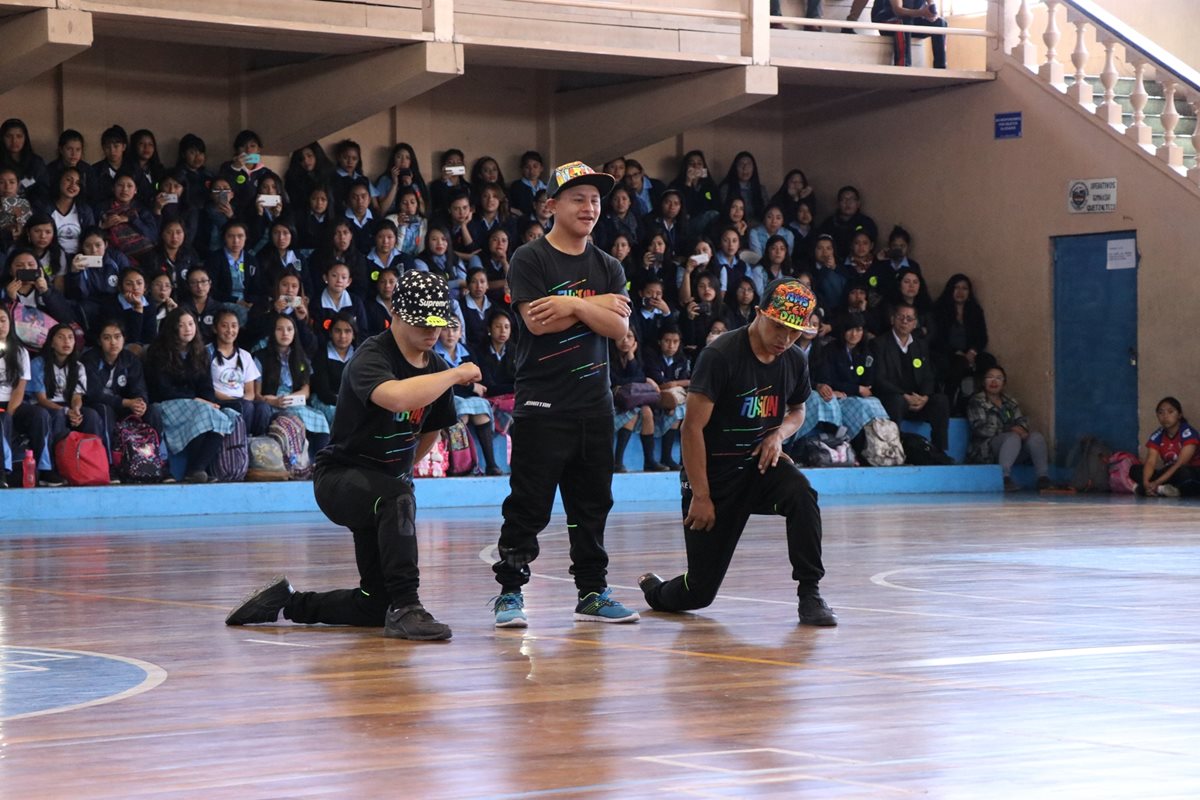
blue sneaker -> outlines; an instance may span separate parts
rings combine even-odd
[[[611,597],[611,589],[607,588],[601,593],[590,593],[580,600],[575,609],[574,616],[574,621],[596,621],[610,623],[630,623],[639,621],[640,617],[638,613],[630,610]]]
[[[523,609],[524,603],[523,594],[519,592],[512,592],[502,594],[495,598],[493,608],[495,616],[495,628],[527,628],[527,618]]]

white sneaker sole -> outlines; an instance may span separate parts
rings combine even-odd
[[[640,616],[636,611],[628,616],[619,618],[611,618],[595,615],[576,613],[573,615],[574,621],[613,623],[619,624],[622,623],[634,623],[640,621]]]
[[[528,621],[524,618],[516,618],[505,622],[495,622],[494,628],[528,628]]]

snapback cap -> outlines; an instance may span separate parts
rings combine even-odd
[[[583,184],[595,186],[599,190],[602,199],[610,193],[616,184],[615,177],[606,173],[599,173],[580,161],[574,161],[556,167],[548,184],[547,197],[554,198],[559,192],[568,187]]]
[[[801,282],[793,278],[779,278],[767,285],[760,303],[760,310],[763,315],[790,328],[811,335],[816,334],[819,329],[810,324],[811,315],[817,308],[817,301],[811,290]]]
[[[459,324],[450,300],[448,286],[444,279],[432,273],[416,270],[409,270],[404,273],[393,293],[391,307],[393,313],[403,321],[416,327],[442,327],[457,328]]]

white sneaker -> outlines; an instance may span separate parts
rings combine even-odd
[[[1156,494],[1161,497],[1180,497],[1180,490],[1175,486],[1168,484],[1162,484],[1157,487]]]

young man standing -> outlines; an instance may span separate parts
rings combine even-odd
[[[630,308],[621,264],[587,240],[601,213],[601,201],[615,185],[615,179],[574,161],[554,170],[548,191],[554,226],[546,236],[520,247],[512,257],[508,280],[518,325],[510,494],[503,505],[504,520],[499,539],[499,559],[492,568],[502,588],[493,608],[496,627],[526,627],[522,587],[530,580],[530,564],[539,554],[537,536],[549,522],[556,489],[560,490],[566,512],[572,567],[579,598],[574,619],[608,622],[637,622],[639,615],[612,599],[606,580],[608,558],[602,543],[606,520],[612,505],[613,443],[613,410],[608,363],[609,339],[620,339],[627,331]]]
[[[277,621],[279,614],[295,622],[384,627],[385,637],[417,640],[449,640],[452,630],[432,617],[420,604],[412,469],[435,442],[440,430],[456,423],[451,387],[481,380],[478,366],[468,362],[452,369],[432,351],[443,327],[457,327],[446,281],[430,272],[406,271],[392,295],[391,328],[365,341],[345,368],[339,393],[330,445],[317,456],[313,487],[317,503],[329,519],[352,530],[360,579],[359,588],[324,592],[295,592],[284,576],[251,595],[225,619],[228,626]]]
[[[829,627],[838,621],[819,593],[818,584],[824,573],[821,557],[821,522],[816,491],[782,451],[783,443],[801,427],[810,386],[807,364],[802,352],[793,347],[803,331],[811,329],[811,317],[818,304],[810,290],[794,279],[780,278],[766,286],[759,313],[751,324],[720,336],[700,352],[691,380],[683,426],[681,487],[688,569],[684,574],[666,582],[652,572],[641,576],[638,583],[653,610],[675,612],[703,608],[711,603],[719,589],[750,514],[767,514],[784,516],[792,576],[798,585],[798,611],[800,624]]]

